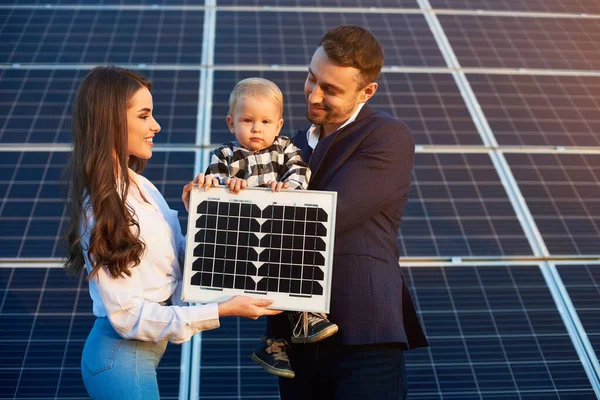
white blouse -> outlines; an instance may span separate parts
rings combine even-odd
[[[180,301],[182,278],[180,262],[183,258],[185,247],[185,239],[182,234],[176,211],[169,208],[164,198],[150,181],[130,169],[129,174],[132,181],[127,198],[127,203],[135,212],[140,229],[140,240],[145,243],[145,250],[138,265],[129,269],[131,276],[112,278],[105,266],[99,269],[98,275],[89,281],[90,294],[93,301],[93,314],[98,317],[108,317],[113,327],[122,338],[156,342],[164,339],[174,343],[181,343],[187,341],[197,332],[220,327],[217,303],[190,306]],[[82,244],[87,272],[91,272],[93,266],[89,263],[87,250],[91,229],[95,221],[91,211],[87,218],[87,229],[82,238]],[[161,304],[169,299],[173,305],[166,306]],[[150,202],[145,202],[141,195]]]

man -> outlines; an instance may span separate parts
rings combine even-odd
[[[377,92],[377,81],[383,64],[383,51],[377,39],[367,30],[358,26],[342,25],[331,30],[324,35],[310,62],[305,87],[308,120],[314,124],[305,132],[299,132],[294,140],[311,167],[312,173],[309,189],[337,191],[338,198],[331,299],[330,320],[339,326],[338,333],[318,343],[292,345],[290,361],[295,373],[295,379],[279,378],[281,400],[350,399],[402,399],[406,397],[404,350],[428,345],[417,318],[413,303],[398,264],[399,253],[396,238],[410,186],[410,176],[414,159],[414,143],[411,132],[403,123],[391,116],[374,110],[366,102]],[[283,317],[272,317],[269,322],[269,333],[282,334],[289,331],[289,323]]]

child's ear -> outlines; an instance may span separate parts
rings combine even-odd
[[[226,120],[228,126],[231,133],[234,134],[235,134],[234,120],[233,119],[230,115],[227,115]]]
[[[283,119],[280,119],[277,124],[277,133],[279,134],[280,131],[283,125],[284,121]]]

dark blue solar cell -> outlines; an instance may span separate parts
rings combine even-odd
[[[323,33],[328,29],[343,23],[352,23],[361,25],[371,30],[380,41],[386,55],[385,61],[387,66],[446,66],[423,16],[407,14],[365,14],[273,12],[238,12],[222,11],[217,14],[215,46],[215,64],[222,64],[307,65]],[[274,19],[278,24],[273,24]]]

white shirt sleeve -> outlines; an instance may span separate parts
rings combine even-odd
[[[218,305],[214,303],[194,306],[164,306],[158,303],[145,301],[142,285],[137,272],[139,266],[130,269],[131,277],[112,278],[105,267],[100,269],[97,276],[97,289],[107,312],[107,316],[113,327],[123,338],[155,342],[165,339],[173,343],[182,343],[189,340],[193,335],[201,331],[218,328],[220,325],[218,313]]]

